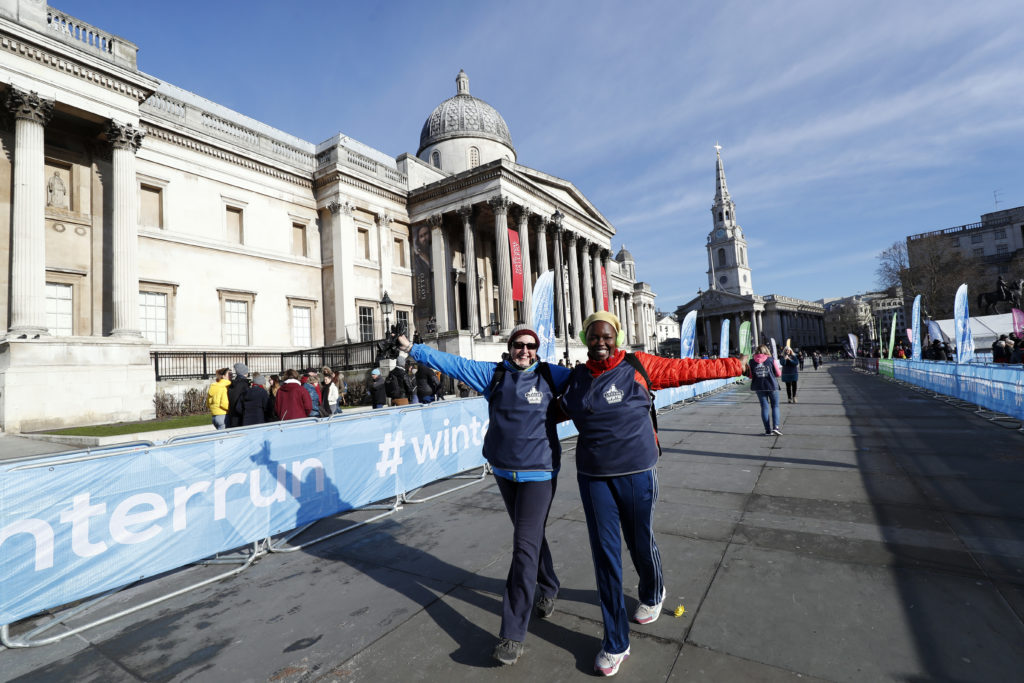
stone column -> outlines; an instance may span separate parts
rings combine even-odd
[[[42,99],[34,92],[26,92],[10,87],[7,94],[6,106],[15,119],[15,146],[13,164],[13,192],[12,201],[10,295],[11,326],[8,331],[9,336],[33,337],[47,334],[45,291],[46,283],[45,260],[45,214],[46,196],[44,162],[44,127],[50,120],[53,110],[53,101]]]
[[[394,218],[386,211],[378,211],[374,213],[378,231],[378,261],[380,269],[380,287],[379,298],[382,298],[385,292],[393,292],[392,280],[393,252],[393,240],[390,226]]]
[[[731,341],[734,336],[737,341],[736,349],[740,348],[739,347],[739,331],[742,320],[741,314],[737,313],[734,317],[734,321],[732,324],[733,328],[730,332],[730,341],[729,346],[732,347]],[[727,355],[730,349],[726,349],[726,353]]]
[[[592,277],[592,267],[590,261],[590,254],[591,244],[581,239],[582,243],[581,253],[583,258],[583,262],[581,267],[582,273],[582,286],[583,314],[584,318],[589,317],[594,311],[594,303]]]
[[[563,216],[560,212],[556,211],[552,218],[551,228],[553,235],[554,281],[555,307],[555,319],[560,338],[565,339],[567,331],[564,310],[564,288],[561,253],[562,221]]]
[[[355,206],[350,202],[331,201],[327,207],[331,214],[331,236],[333,272],[333,297],[334,333],[333,344],[348,343],[351,339],[348,333],[348,326],[357,324],[354,290],[354,225],[352,217]]]
[[[538,277],[549,270],[546,233],[547,225],[543,217],[537,227],[537,251]]]
[[[611,257],[610,250],[602,250],[601,254],[602,260],[602,265],[604,269],[607,288],[610,297],[613,290],[611,276]]]
[[[632,296],[628,294],[624,296],[624,301],[626,318],[627,344],[632,345],[636,343],[636,332],[634,329],[634,317],[632,301]]]
[[[603,298],[600,256],[600,247],[595,243],[590,246],[590,253],[592,261],[594,294],[594,310],[597,311],[605,310]]]
[[[577,235],[571,231],[567,231],[568,247],[568,255],[570,300],[571,322],[573,334],[577,334],[581,330],[582,322],[580,307],[580,292],[578,266]]]
[[[470,204],[459,208],[458,212],[463,222],[464,251],[465,259],[467,303],[466,307],[468,319],[467,329],[470,333],[475,334],[479,333],[481,328],[479,315],[478,286],[476,271],[476,257],[474,227],[472,220],[473,216],[473,208]]]
[[[509,207],[511,203],[507,197],[498,196],[487,201],[494,212],[495,230],[495,248],[497,260],[498,293],[499,307],[499,324],[500,334],[504,336],[510,334],[514,326],[514,310],[511,286],[511,263],[508,239],[508,223],[507,216]]]
[[[435,214],[428,218],[428,222],[431,227],[431,247],[433,274],[434,306],[438,333],[448,332],[450,328],[448,312],[449,270],[446,257],[445,240],[443,225],[443,215]]]
[[[142,142],[144,133],[130,124],[123,125],[111,120],[107,128],[107,137],[112,149],[113,185],[112,239],[113,253],[112,291],[113,313],[113,336],[141,336],[138,323],[139,293],[137,255],[138,190],[135,167],[135,155]]]
[[[523,273],[523,298],[522,302],[524,323],[532,328],[532,289],[533,281],[531,269],[531,256],[529,232],[529,222],[532,212],[528,207],[522,206],[518,214],[518,227]]]
[[[713,326],[709,318],[705,317],[704,325],[705,327],[705,350],[710,354],[711,349],[714,344],[712,337]]]

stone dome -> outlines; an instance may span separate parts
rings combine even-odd
[[[438,105],[426,120],[421,131],[420,144],[417,155],[421,154],[425,149],[442,141],[457,138],[481,138],[493,141],[504,145],[515,152],[507,124],[495,108],[483,101],[469,94],[469,78],[461,69],[456,79],[457,87],[457,94]]]
[[[635,262],[635,260],[631,253],[627,249],[624,243],[616,256],[615,260],[621,263],[627,261]]]

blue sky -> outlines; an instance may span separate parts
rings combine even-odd
[[[848,295],[874,288],[877,253],[907,235],[976,221],[981,213],[1004,208],[1024,205],[1024,74],[1020,28],[1024,23],[1024,3],[1018,2],[632,2],[293,2],[55,2],[59,9],[138,44],[141,70],[316,144],[339,131],[393,156],[417,150],[419,130],[434,106],[455,93],[455,74],[465,68],[474,95],[497,107],[509,125],[520,163],[572,181],[615,226],[614,249],[625,243],[637,260],[638,277],[653,285],[659,309],[672,310],[707,285],[704,242],[710,229],[716,140],[721,144],[728,182],[748,244],[755,291],[813,299]]]

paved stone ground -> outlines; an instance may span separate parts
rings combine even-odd
[[[659,466],[661,491],[655,522],[668,586],[666,610],[655,624],[633,627],[632,656],[620,669],[620,679],[650,681],[933,681],[1020,681],[1024,665],[1024,435],[843,364],[802,372],[798,405],[782,404],[784,437],[763,438],[756,401],[744,386],[666,413],[660,419],[665,452]],[[589,679],[602,631],[587,540],[570,451],[547,529],[563,588],[553,619],[531,623],[525,655],[515,667],[497,667],[488,657],[496,638],[511,528],[492,480],[417,506],[297,553],[269,555],[244,573],[44,648],[0,651],[0,679],[20,681],[558,681]],[[224,568],[194,567],[119,593],[92,615],[120,609]],[[636,604],[635,573],[626,569],[628,604]],[[671,612],[680,603],[687,611],[678,619]]]

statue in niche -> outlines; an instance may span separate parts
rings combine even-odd
[[[56,170],[47,183],[47,206],[62,209],[68,209],[69,205],[66,185]]]

